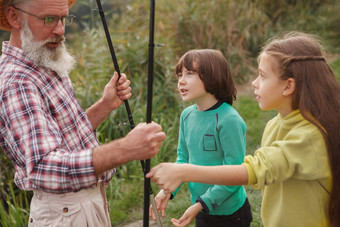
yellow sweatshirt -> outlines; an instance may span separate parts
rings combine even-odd
[[[299,110],[296,110],[283,118],[280,114],[268,122],[264,132],[260,148],[255,152],[254,156],[246,156],[244,164],[247,168],[249,179],[248,184],[257,189],[262,189],[262,199],[261,216],[264,226],[269,227],[315,227],[328,226],[326,210],[332,181],[326,145],[322,135],[318,128],[302,117]]]

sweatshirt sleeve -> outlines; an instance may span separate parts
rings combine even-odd
[[[248,183],[258,190],[266,185],[287,180],[289,178],[294,178],[302,180],[313,180],[328,177],[329,171],[328,158],[326,145],[322,135],[314,125],[302,128],[291,130],[284,138],[275,140],[273,142],[262,147],[255,152],[254,156],[249,155],[245,157],[244,164],[247,169],[249,178]],[[262,136],[269,136],[269,131]]]

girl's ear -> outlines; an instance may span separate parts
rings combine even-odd
[[[8,21],[12,28],[14,28],[18,30],[21,28],[21,18],[16,9],[11,6],[9,6],[6,11],[6,16]]]
[[[290,78],[286,80],[286,84],[283,94],[286,96],[293,94],[293,91],[294,93],[296,87],[295,80],[294,78]]]

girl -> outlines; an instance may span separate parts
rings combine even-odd
[[[181,114],[177,162],[179,164],[188,163],[205,166],[224,165],[238,165],[242,163],[245,155],[245,137],[246,125],[236,110],[231,106],[236,97],[236,90],[230,72],[228,62],[220,51],[207,49],[201,50],[191,50],[181,57],[176,67],[176,73],[178,77],[178,89],[184,101],[193,101],[195,104],[186,108]],[[189,182],[189,188],[193,205],[187,209],[183,216],[179,220],[171,219],[172,223],[176,226],[187,226],[196,216],[196,226],[249,226],[252,219],[249,203],[243,186],[224,186]],[[157,209],[162,211],[162,215],[170,197],[161,190],[156,197]],[[153,215],[152,210],[150,206],[150,214]]]
[[[322,54],[322,50],[319,40],[314,36],[303,33],[292,32],[281,38],[270,41],[263,49],[259,56],[259,75],[252,84],[255,90],[256,99],[263,110],[276,109],[279,114],[268,123],[263,134],[261,146],[256,152],[254,156],[246,156],[243,164],[235,166],[203,167],[191,165],[181,165],[161,164],[152,169],[148,176],[168,193],[174,190],[181,181],[188,181],[230,185],[238,185],[249,184],[255,188],[262,189],[262,204],[261,215],[264,226],[295,226],[302,227],[325,226],[340,227],[340,142],[339,138],[340,118],[340,86]]]

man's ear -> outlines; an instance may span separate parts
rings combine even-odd
[[[295,80],[294,78],[290,78],[285,81],[286,83],[286,85],[284,91],[285,96],[287,96],[293,94],[294,90],[295,92],[296,85]]]
[[[19,30],[21,27],[21,22],[22,18],[18,13],[18,12],[14,7],[10,6],[8,6],[6,10],[6,16],[8,21],[12,28]]]

